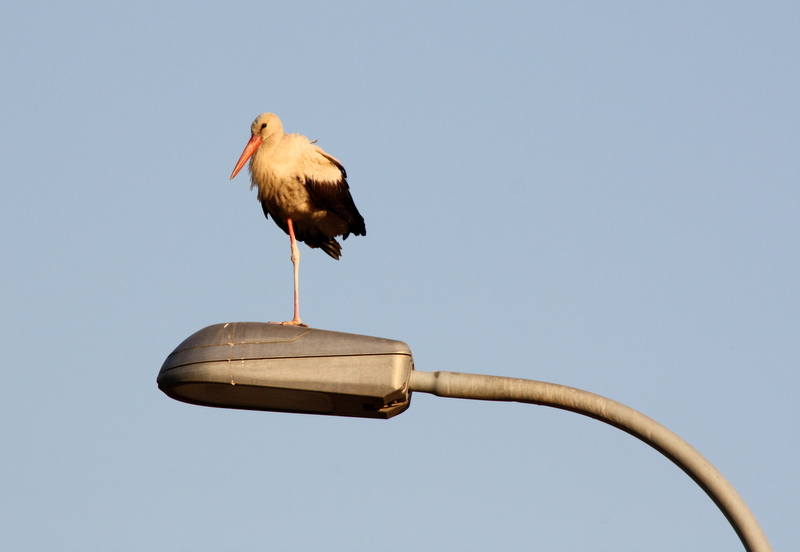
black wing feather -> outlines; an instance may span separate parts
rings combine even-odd
[[[332,182],[328,181],[322,182],[311,179],[306,179],[306,186],[313,201],[321,208],[331,211],[348,223],[348,231],[343,235],[343,239],[347,238],[351,232],[355,235],[366,235],[365,223],[354,202],[350,193],[345,169],[336,159],[324,153],[320,152],[338,168],[341,174],[339,182]]]

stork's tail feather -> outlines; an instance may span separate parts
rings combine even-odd
[[[341,257],[341,247],[337,240],[331,237],[329,240],[319,243],[318,246],[326,253],[333,258],[337,260]]]

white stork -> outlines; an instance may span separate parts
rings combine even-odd
[[[335,238],[340,235],[345,239],[351,234],[366,235],[365,222],[355,205],[350,193],[345,170],[340,162],[301,134],[285,134],[280,120],[274,113],[264,113],[256,118],[251,127],[251,137],[231,174],[230,180],[234,178],[250,158],[251,189],[258,186],[258,199],[267,218],[271,217],[280,228],[290,236],[291,249],[294,277],[294,315],[292,320],[282,324],[303,325],[299,315],[299,266],[300,254],[295,241],[301,241],[313,248],[320,248],[336,260],[341,256],[341,247]]]

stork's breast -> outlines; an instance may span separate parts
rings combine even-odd
[[[279,213],[284,217],[291,217],[295,219],[309,217],[315,210],[305,185],[294,179],[283,179],[271,178],[259,182],[259,200],[267,203],[271,212]]]

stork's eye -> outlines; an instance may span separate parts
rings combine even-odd
[[[261,126],[261,130],[262,130],[267,127],[267,123],[263,123]]]

